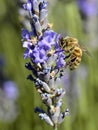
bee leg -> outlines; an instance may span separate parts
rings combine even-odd
[[[66,68],[71,64],[71,60],[70,60],[66,62],[65,67]]]
[[[71,55],[70,59],[67,61],[65,67],[70,66],[72,66],[75,61],[77,57],[75,56],[73,56]]]
[[[67,55],[66,55],[64,60],[68,59],[71,55],[71,54]]]

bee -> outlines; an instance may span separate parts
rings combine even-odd
[[[80,47],[80,46],[77,39],[72,37],[66,36],[68,37],[63,38],[63,37],[59,40],[59,44],[62,49],[64,52],[66,56],[65,58],[66,62],[66,66],[69,66],[69,69],[72,70],[76,69],[79,65],[80,64],[83,52],[87,53],[88,54],[87,50],[84,48]]]

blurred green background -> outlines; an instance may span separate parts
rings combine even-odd
[[[97,25],[98,19],[98,13],[85,16],[81,13],[77,5],[77,1],[73,0],[55,0],[49,2],[49,22],[53,24],[53,29],[57,32],[63,35],[69,35],[78,38],[81,43],[89,50],[91,56],[84,55],[82,62],[79,68],[72,72],[69,72],[69,88],[68,93],[66,93],[66,104],[70,109],[72,114],[68,117],[66,117],[64,122],[60,125],[58,129],[74,130],[98,130],[98,72],[97,68],[98,64],[98,47],[97,43],[98,39],[98,29]],[[40,96],[37,94],[32,82],[25,79],[30,72],[24,67],[27,60],[23,60],[23,54],[24,50],[21,43],[21,29],[23,26],[20,21],[20,17],[18,12],[19,8],[19,1],[11,0],[0,0],[0,55],[4,55],[6,63],[4,70],[4,73],[13,81],[17,84],[19,92],[19,97],[16,102],[18,107],[18,114],[16,119],[9,123],[1,120],[0,123],[0,130],[43,130],[47,129],[51,130],[52,128],[38,118],[37,114],[34,113],[34,107],[39,106],[44,108],[40,99]],[[90,2],[94,0],[88,0]]]

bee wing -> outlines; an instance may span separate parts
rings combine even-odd
[[[84,50],[82,51],[86,53],[84,54],[86,54],[90,57],[92,57],[91,53],[86,49],[84,48],[81,50]]]
[[[92,56],[90,52],[84,47],[79,44],[79,46],[85,54],[86,54],[91,57]]]

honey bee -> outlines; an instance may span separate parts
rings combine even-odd
[[[65,58],[66,62],[66,66],[69,66],[69,69],[72,70],[76,69],[78,66],[80,64],[83,52],[84,52],[88,54],[87,50],[84,48],[80,47],[80,46],[77,39],[72,37],[67,36],[67,37],[64,38],[62,37],[59,42],[60,47],[61,47],[64,52],[66,56]]]

